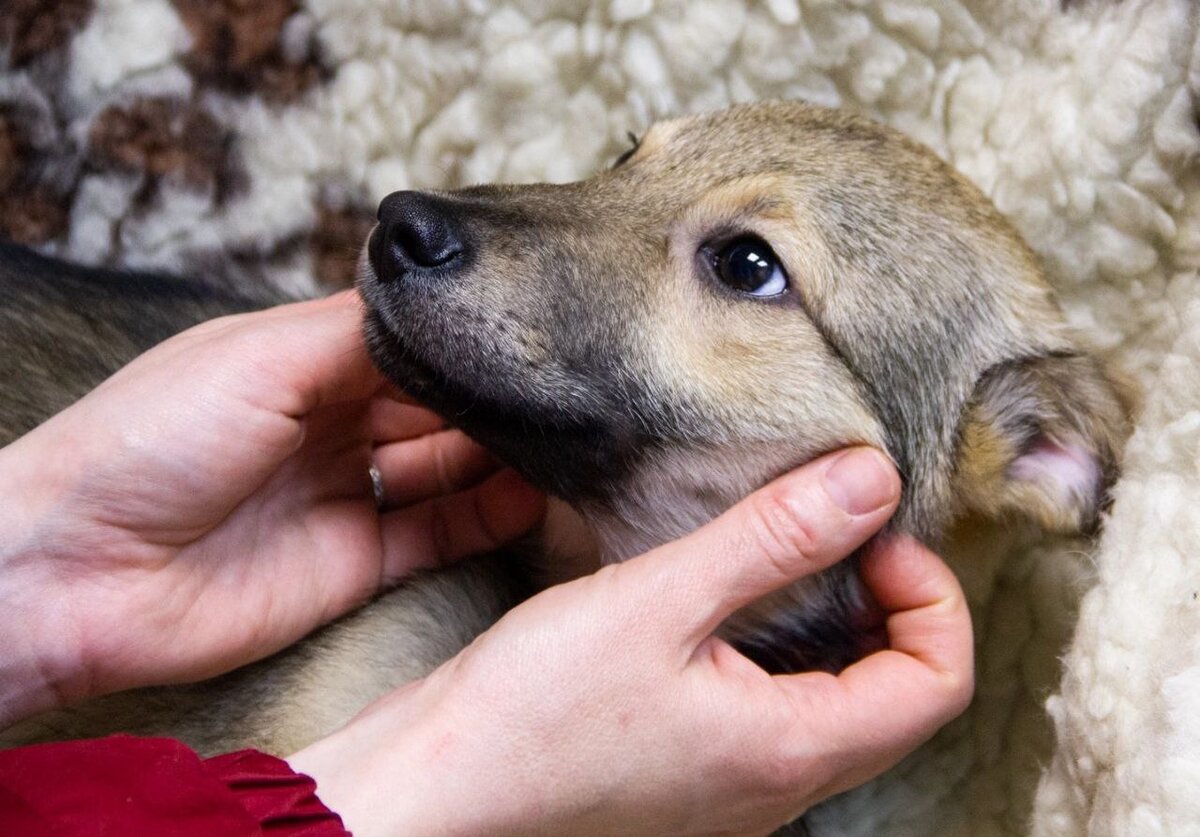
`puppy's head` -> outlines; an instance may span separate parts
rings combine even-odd
[[[954,516],[970,510],[993,516],[1016,512],[1056,531],[1082,531],[1093,526],[1115,468],[1125,413],[1099,366],[1075,347],[1032,255],[979,191],[924,148],[894,132],[852,115],[793,103],[757,104],[658,124],[611,170],[576,184],[471,188],[449,193],[395,193],[384,200],[362,264],[368,335],[377,364],[399,385],[437,409],[540,486],[571,503],[596,527],[611,559],[621,559],[698,526],[768,479],[825,451],[853,442],[875,444],[892,455],[906,483],[895,526],[933,541]]]

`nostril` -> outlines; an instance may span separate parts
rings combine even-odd
[[[392,224],[389,229],[392,246],[398,248],[418,267],[435,267],[445,265],[462,253],[462,246],[444,219],[428,216],[414,215]]]
[[[465,248],[458,231],[458,220],[455,206],[450,202],[436,196],[407,191],[394,193],[385,198],[379,209],[379,223],[368,244],[368,254],[381,278],[396,278],[414,270],[429,269],[448,266],[464,254]]]

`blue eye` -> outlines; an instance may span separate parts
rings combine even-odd
[[[788,279],[776,256],[768,245],[759,239],[751,237],[744,237],[733,241],[714,254],[713,266],[719,279],[731,289],[757,297],[772,297],[783,293],[788,287]]]

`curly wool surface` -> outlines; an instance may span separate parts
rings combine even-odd
[[[1073,324],[1141,385],[1145,402],[1101,544],[984,545],[963,570],[979,628],[979,695],[970,712],[884,778],[823,805],[808,816],[814,834],[898,834],[1179,835],[1200,832],[1200,489],[1200,145],[1195,108],[1200,91],[1200,9],[1190,0],[1061,3],[1057,0],[855,0],[692,0],[509,0],[269,0],[250,4],[188,0],[19,0],[0,12],[0,230],[79,260],[216,272],[238,282],[264,281],[302,293],[343,282],[377,200],[397,188],[443,187],[481,181],[570,180],[604,165],[655,118],[761,98],[798,98],[860,110],[927,143],[981,186],[1041,254]]]

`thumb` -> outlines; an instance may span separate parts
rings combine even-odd
[[[627,562],[621,568],[639,599],[647,595],[654,611],[681,630],[688,654],[736,610],[793,581],[819,571],[846,557],[878,530],[894,512],[900,495],[900,479],[888,459],[874,448],[860,447],[830,454],[786,474],[749,496],[712,522],[693,533]]]

